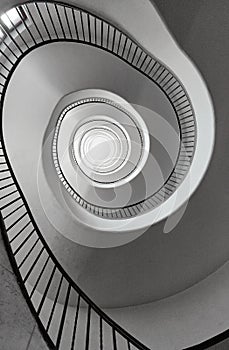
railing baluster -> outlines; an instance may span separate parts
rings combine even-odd
[[[18,266],[19,270],[20,269],[27,259],[35,247],[39,241],[39,238],[37,238],[37,239],[34,243],[32,247],[31,247],[29,251],[26,255],[22,261]]]
[[[29,28],[29,27],[26,22],[26,19],[24,19],[21,13],[21,12],[18,7],[16,9],[19,16],[21,20],[29,34],[35,46],[37,43],[32,33]]]
[[[95,39],[95,45],[97,45],[97,24],[96,19],[97,21],[96,17],[92,17],[94,18],[94,31],[95,35],[94,33],[95,37],[94,35]]]
[[[175,105],[175,107],[177,112],[179,112],[179,111],[184,109],[188,107],[188,110],[185,111],[188,112],[192,110],[190,107],[189,102],[187,104],[178,108],[177,109]]]
[[[165,71],[167,69],[163,68],[158,76],[157,75],[156,81],[158,81],[158,80],[162,75]]]
[[[163,86],[163,88],[166,92],[167,94],[167,92],[171,87],[177,83],[177,81],[172,75],[171,79],[168,80]],[[171,82],[167,87],[165,86],[170,82]]]
[[[29,47],[27,43],[17,28],[11,19],[9,15],[8,16],[6,12],[6,15],[11,25],[16,32],[17,34],[20,38],[27,48],[28,50],[29,48]],[[18,12],[18,11],[16,8],[17,12]],[[24,20],[21,21],[24,22]]]
[[[29,225],[31,222],[32,221],[28,221],[23,227],[24,228],[20,229],[20,231],[10,240],[9,241],[10,244],[24,231]]]
[[[174,78],[172,74],[171,76],[165,83],[160,86],[164,89],[167,84],[171,82],[172,78],[173,80]],[[170,72],[170,74],[171,74],[171,73]]]
[[[6,227],[6,231],[8,232],[19,222],[27,215],[27,211],[24,213],[15,221],[8,227]]]
[[[76,333],[78,320],[79,311],[80,303],[80,294],[78,294],[78,298],[76,310],[74,322],[72,337],[71,346],[71,350],[74,350],[76,337]]]
[[[54,5],[56,12],[59,23],[63,34],[64,39],[66,39],[66,36],[63,26],[60,16],[59,9],[58,11],[58,6],[55,2]]]
[[[41,41],[44,42],[44,39],[41,33],[35,20],[34,19],[34,18],[31,12],[29,7],[31,6],[29,5],[30,6],[26,5],[25,6],[25,7],[29,15],[32,22],[35,27],[37,32],[40,37]]]
[[[48,36],[49,40],[51,40],[51,36],[47,26],[44,19],[42,15],[38,4],[36,3],[35,2],[35,6],[37,10],[39,16],[42,22],[46,32]]]
[[[108,25],[107,36],[106,48],[109,49],[109,42],[110,30],[110,26],[108,23],[107,27]]]
[[[132,64],[135,58],[138,48],[137,44],[133,54],[132,58],[130,62]]]
[[[3,190],[12,186],[15,185],[14,182],[11,183],[4,186],[0,187],[0,190]]]
[[[157,61],[158,66],[151,77],[153,80],[156,74],[159,70],[161,67],[161,66]],[[156,65],[155,64],[155,66],[156,66]],[[151,71],[152,71],[152,70],[151,69]]]
[[[17,211],[23,207],[24,205],[24,203],[23,203],[15,209],[5,216],[2,218],[5,220],[15,213]]]
[[[8,172],[9,171],[8,167],[7,169],[2,169],[1,168],[0,173]]]
[[[6,36],[8,36],[17,48],[22,55],[23,53],[23,51],[20,46],[13,37],[7,29],[6,31],[6,29],[2,24],[1,28],[4,32]],[[5,44],[5,41],[4,42]]]
[[[80,15],[81,26],[82,28],[83,41],[85,41],[85,34],[83,20],[82,15],[82,11],[79,11]]]
[[[123,57],[126,47],[128,39],[127,35],[125,38],[125,39],[122,51],[121,56],[122,57]],[[119,48],[120,44],[120,40],[119,43],[117,53],[118,53]],[[121,34],[120,37],[121,39]]]
[[[103,47],[103,34],[104,30],[103,25],[103,21],[99,22],[101,23],[101,31],[100,36],[101,34],[101,41],[100,39],[101,43],[101,47]]]
[[[138,58],[136,63],[135,64],[137,67],[138,65],[138,64],[142,56],[143,52],[141,49],[141,53]]]
[[[34,261],[32,265],[27,273],[23,279],[24,284],[25,283],[29,277],[30,275],[37,263],[45,248],[43,247],[45,246],[43,246],[40,251],[38,255]]]
[[[53,279],[54,274],[56,269],[56,265],[54,265],[52,272],[50,276],[44,292],[42,296],[42,297],[41,301],[37,310],[37,314],[39,315],[43,306],[47,294]]]
[[[139,68],[141,70],[148,56],[146,53],[145,57],[142,62]]]
[[[170,96],[175,90],[176,92],[176,90],[181,88],[181,87],[178,83],[178,86],[176,86],[169,92],[169,96],[172,98],[174,96]]]
[[[73,38],[70,26],[69,19],[67,14],[66,7],[64,7],[64,12],[67,25],[69,32],[69,34],[71,38],[72,40]]]
[[[36,281],[36,283],[35,283],[31,292],[29,295],[30,299],[31,299],[38,285],[39,281],[40,281],[43,274],[48,263],[50,259],[50,255],[48,255],[46,260],[40,273]]]
[[[158,62],[156,60],[153,65],[150,69],[148,73],[146,74],[150,76],[151,73],[155,67]]]
[[[123,58],[163,88],[172,102],[175,106],[180,123],[183,127],[182,138],[184,144],[179,159],[185,159],[183,163],[178,162],[173,174],[170,178],[167,185],[163,188],[153,197],[144,202],[143,201],[136,206],[129,206],[115,211],[111,210],[103,213],[110,217],[113,215],[120,218],[139,214],[144,208],[150,208],[151,205],[155,206],[178,185],[191,161],[194,140],[189,138],[194,136],[195,127],[192,120],[193,115],[191,106],[182,87],[172,74],[156,60],[148,55],[138,44],[107,22],[83,10],[56,2],[31,1],[31,3],[23,5],[29,16],[31,27],[23,17],[19,7],[15,7],[24,25],[23,29],[30,35],[24,35],[8,16],[13,29],[13,36],[5,25],[1,25],[8,41],[2,39],[0,51],[3,60],[0,64],[1,87],[5,87],[8,77],[21,55],[26,53],[23,48],[31,49],[31,37],[34,47],[47,41],[47,36],[50,41],[58,39],[69,39],[68,30],[71,40],[87,42],[96,46],[101,46],[107,51],[111,51]],[[16,231],[18,226],[24,226],[8,241],[11,245],[20,235],[25,233],[26,237],[13,253],[16,258],[18,253],[30,239],[28,246],[32,246],[18,265],[19,270],[30,255],[33,259],[31,265],[25,272],[23,283],[27,282],[42,258],[45,251],[48,256],[29,295],[31,300],[50,260],[53,265],[53,269],[48,271],[50,275],[36,313],[40,315],[57,269],[61,274],[57,290],[46,327],[47,335],[54,317],[55,311],[63,284],[64,279],[68,284],[64,304],[57,336],[56,349],[60,348],[67,315],[71,290],[77,293],[78,299],[74,317],[71,344],[71,350],[75,348],[78,321],[81,299],[87,304],[86,336],[85,341],[85,350],[89,350],[91,346],[90,334],[92,325],[91,310],[95,311],[99,318],[99,338],[100,350],[104,349],[103,342],[104,334],[103,326],[107,325],[111,328],[112,334],[113,350],[118,350],[119,334],[127,341],[128,350],[132,348],[147,349],[115,323],[98,308],[70,278],[55,259],[36,225],[21,191],[16,181],[12,177],[12,183],[4,184],[3,180],[11,180],[9,168],[3,169],[9,163],[8,159],[1,163],[0,173],[7,173],[0,179],[0,183],[5,185],[0,189],[4,190],[15,185],[17,189],[0,198],[4,199],[18,192],[18,197],[13,199],[9,198],[9,202],[2,206],[1,210],[8,208],[7,215],[3,216],[3,220],[10,218],[13,214],[20,215],[19,210],[25,206],[25,212],[5,230],[9,232],[14,226]],[[86,204],[92,211],[100,214],[99,209]],[[42,245],[36,249],[36,259],[31,255],[38,243]],[[24,202],[17,207],[9,207],[20,200]],[[21,220],[28,215],[29,221],[25,224]],[[102,36],[99,44],[98,32]],[[76,10],[79,15],[76,22]],[[4,150],[0,157],[4,159]],[[28,228],[31,223],[32,231]],[[32,238],[33,234],[38,236]],[[55,32],[56,37],[52,38]]]
[[[186,99],[187,99],[186,95],[181,91],[179,92],[175,95],[172,97],[173,104],[174,103],[175,103],[181,99],[181,98],[186,97]],[[174,101],[173,99],[175,97],[180,93],[182,92],[182,95],[177,97]]]
[[[8,72],[10,72],[10,70],[9,67],[8,69],[6,65],[1,62],[0,61],[0,65]],[[2,155],[2,157],[3,157],[3,156]]]
[[[85,350],[89,350],[90,334],[90,330],[91,314],[91,307],[92,306],[88,305],[87,321],[86,335]]]
[[[13,61],[4,53],[4,50],[3,52],[1,48],[0,50],[0,54],[2,55],[9,61],[12,66],[14,65]]]
[[[63,280],[63,274],[62,274],[60,279],[56,295],[54,301],[51,311],[48,322],[46,327],[46,331],[48,332],[52,319],[55,309],[59,295]]]
[[[67,292],[66,294],[64,306],[63,310],[60,324],[57,339],[56,344],[56,348],[59,349],[61,340],[61,338],[64,326],[65,319],[67,311],[69,297],[70,295],[71,286],[69,282]]]
[[[4,45],[10,52],[15,58],[16,59],[18,59],[19,56],[17,55],[16,54],[10,47],[6,42],[7,41],[3,41],[2,44],[4,44]],[[13,61],[9,59],[11,58],[7,57],[7,58],[11,63],[12,61],[13,66],[14,65]]]
[[[88,13],[87,16],[88,30],[89,42],[91,43],[92,42],[91,39],[91,30],[90,17]]]
[[[72,7],[72,14],[75,28],[77,39],[78,41],[79,39],[79,34],[77,25],[75,15],[75,11]]]
[[[0,182],[11,178],[11,176],[6,176],[8,177],[0,178]]]
[[[174,97],[178,96],[181,92],[182,94],[182,89],[180,90],[175,94],[174,93],[172,97],[171,98],[171,99],[173,102],[174,103],[177,101],[173,101]],[[179,98],[178,97],[178,99],[179,99]]]
[[[162,82],[166,81],[164,80],[170,75],[168,74],[172,74],[168,71],[166,75],[164,76],[162,80],[161,79],[159,83],[162,88]]]
[[[100,350],[103,350],[103,321],[101,316],[100,318],[100,329],[99,333],[100,337]]]
[[[120,31],[119,33],[119,36],[117,50],[117,54],[119,54],[119,50],[120,48],[121,42],[123,35]]]
[[[129,59],[129,57],[133,43],[132,41],[131,41],[127,54],[126,60],[128,61]]]
[[[116,30],[117,32],[116,28],[112,28],[115,29],[113,31],[113,35],[112,44],[111,51],[114,52],[115,39],[116,35]]]
[[[14,252],[13,253],[15,257],[21,249],[30,238],[33,234],[35,230],[36,229],[32,229],[32,230],[28,235]]]
[[[113,350],[117,350],[117,343],[116,336],[116,332],[114,328],[112,328],[113,343]]]
[[[180,121],[184,120],[188,118],[193,117],[193,113],[192,112],[190,113],[189,114],[184,116],[181,118],[179,118]],[[194,134],[193,136],[195,136]],[[186,111],[186,113],[187,113],[187,112]]]
[[[59,39],[57,32],[57,30],[56,30],[54,22],[49,8],[49,4],[45,3],[46,9],[51,23],[57,39],[58,37]]]

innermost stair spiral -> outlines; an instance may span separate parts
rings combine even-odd
[[[62,112],[56,127],[55,137],[53,142],[54,158],[54,162],[58,171],[60,170],[68,184],[75,189],[75,177],[85,177],[87,182],[96,187],[109,188],[113,188],[127,183],[137,176],[144,166],[148,157],[150,144],[148,131],[145,123],[137,111],[127,102],[116,94],[101,90],[93,90],[92,89],[77,92],[77,100],[67,106]]]

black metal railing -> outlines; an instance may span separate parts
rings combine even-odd
[[[180,146],[179,155],[173,170],[164,184],[159,190],[143,200],[137,203],[118,208],[106,208],[89,203],[71,188],[60,168],[60,176],[65,179],[69,191],[74,194],[73,198],[82,206],[92,213],[99,216],[113,218],[124,218],[134,216],[155,208],[172,195],[185,177],[190,167],[195,149],[195,119],[193,110],[187,94],[183,86],[172,72],[161,63],[146,52],[135,42],[125,34],[107,22],[85,11],[54,2],[31,2],[17,8],[21,18],[24,19],[21,23],[21,27],[16,27],[12,22],[13,32],[2,26],[2,30],[5,34],[5,38],[2,42],[2,59],[1,61],[4,72],[10,74],[17,62],[29,52],[38,46],[57,41],[72,41],[94,46],[107,51],[118,57],[126,62],[146,76],[156,84],[165,93],[171,104],[176,114],[179,126],[181,139]],[[5,85],[6,80],[6,76],[3,72],[1,78],[2,90]],[[5,70],[6,62],[8,63],[7,67],[10,71]],[[10,62],[6,58],[6,52],[10,59]]]
[[[171,102],[178,119],[184,148],[180,150],[180,157],[170,178],[155,198],[150,198],[144,205],[151,206],[158,205],[164,196],[169,196],[180,182],[190,165],[195,147],[195,123],[192,107],[182,85],[170,71],[147,53],[125,34],[104,20],[84,10],[56,2],[48,2],[34,1],[15,7],[21,20],[17,25],[12,20],[10,29],[1,21],[0,28],[3,34],[0,44],[0,97],[1,119],[0,154],[0,192],[1,227],[10,258],[24,295],[51,349],[109,349],[120,350],[149,349],[111,319],[91,300],[68,275],[49,248],[33,217],[28,204],[14,174],[7,153],[2,125],[3,107],[8,85],[12,75],[18,64],[30,51],[42,45],[57,41],[72,41],[88,44],[108,51],[130,64],[153,81],[164,91]],[[54,290],[55,294],[52,300],[48,297],[50,290]],[[142,210],[143,204],[139,204],[138,210]],[[122,218],[127,215],[124,210]],[[79,307],[84,304],[84,308]]]
[[[96,340],[98,349],[148,349],[145,346],[123,329],[105,314],[74,282],[68,275],[59,263],[49,248],[38,228],[34,220],[24,196],[12,171],[9,160],[5,154],[5,149],[4,144],[0,141],[0,192],[1,228],[11,262],[13,266],[24,295],[50,347],[54,349],[75,349],[77,348],[94,349]],[[55,291],[55,295],[53,300],[48,299],[48,293],[52,287]],[[64,294],[64,304],[58,304],[60,293]],[[91,332],[98,335],[97,340],[93,337],[93,343],[91,343]],[[80,313],[82,313],[81,322],[84,326],[78,324]],[[82,334],[76,333],[79,327]],[[37,292],[39,285],[43,285]],[[71,312],[67,309],[71,307]],[[84,307],[80,308],[81,303]],[[93,332],[90,330],[93,326]]]

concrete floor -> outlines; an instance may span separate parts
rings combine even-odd
[[[0,350],[44,350],[48,349],[37,327],[36,322],[32,315],[22,294],[11,266],[5,249],[1,234],[0,235]]]

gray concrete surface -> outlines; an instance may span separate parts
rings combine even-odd
[[[196,64],[204,77],[212,96],[216,114],[218,118],[217,125],[226,125],[226,120],[229,108],[228,91],[227,87],[229,75],[229,44],[228,40],[229,36],[229,24],[228,20],[229,10],[229,4],[228,0],[221,0],[217,1],[213,0],[175,0],[171,1],[165,0],[153,0],[165,20],[168,27],[185,52],[189,55]],[[211,350],[229,350],[229,340],[225,340],[219,344],[211,347]],[[218,151],[218,157],[223,161],[223,151],[229,147],[225,144]],[[223,195],[224,198],[228,197],[228,185]],[[221,170],[221,175],[225,169],[224,165]],[[228,127],[224,131],[228,136]],[[216,140],[218,145],[220,135]],[[215,187],[219,186],[216,182]]]
[[[184,49],[196,63],[204,76],[212,93],[218,119],[217,123],[224,129],[223,125],[225,124],[228,113],[229,107],[228,91],[227,87],[229,75],[228,63],[229,59],[229,40],[228,42],[229,28],[228,16],[229,12],[229,2],[226,0],[194,0],[190,1],[186,0],[154,0],[159,9],[164,16],[169,27],[176,37],[178,41]],[[0,301],[0,344],[2,350],[20,349],[21,344],[18,339],[24,338],[24,349],[43,349],[44,344],[41,340],[37,329],[26,304],[21,294],[6,258],[2,242],[0,242],[0,274],[1,278]],[[218,178],[221,178],[222,172],[226,174],[226,166],[222,152],[222,147],[219,147],[216,157],[220,160],[221,167],[214,168]],[[228,189],[226,190],[223,183],[217,188],[218,184],[215,183],[216,188],[220,191],[224,199],[228,198]],[[221,344],[213,347],[212,350],[221,350],[228,349],[229,345],[226,341]],[[225,139],[223,149],[227,151],[228,145]],[[196,203],[202,195],[200,191],[196,196]],[[208,198],[214,205],[214,194]],[[202,184],[202,191],[206,188],[206,184]],[[218,144],[220,136],[217,137],[217,144]],[[220,219],[221,213],[217,211]],[[213,180],[213,176],[209,177]]]
[[[0,350],[43,350],[48,349],[37,327],[36,322],[32,315],[22,294],[6,253],[1,233],[0,234]]]

